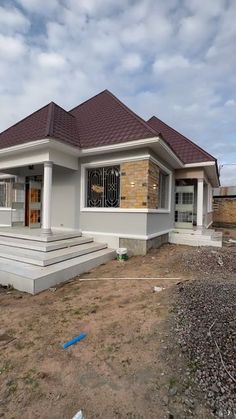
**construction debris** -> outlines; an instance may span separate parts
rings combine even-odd
[[[154,292],[160,292],[164,290],[165,288],[157,286],[154,286]]]
[[[77,336],[70,340],[64,344],[63,345],[63,349],[65,349],[82,340],[85,338],[86,338],[87,334],[82,332],[83,333],[79,333],[81,334]]]
[[[176,318],[175,331],[178,342],[182,351],[188,359],[189,370],[189,374],[192,374],[194,382],[202,392],[215,417],[220,418],[228,418],[232,419],[236,417],[236,359],[235,355],[236,335],[236,283],[232,280],[225,280],[205,279],[193,281],[179,285],[178,290],[178,295],[176,307]]]

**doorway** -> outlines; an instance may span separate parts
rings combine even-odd
[[[186,185],[184,186],[176,186],[175,199],[175,227],[178,228],[191,228],[193,227],[194,217],[194,185]]]
[[[41,212],[42,212],[41,208],[42,204],[42,176],[32,176],[30,177],[26,177],[25,190],[25,226],[32,228],[41,228]]]

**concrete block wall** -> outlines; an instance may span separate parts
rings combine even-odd
[[[151,161],[146,159],[147,160],[141,160],[129,162],[125,162],[121,164],[121,202],[120,204],[121,208],[145,208],[154,209],[158,207],[158,196],[159,174],[159,169],[157,165]]]
[[[214,197],[213,206],[213,221],[214,225],[218,226],[223,225],[221,226],[228,225],[236,225],[236,197],[231,198],[227,197],[218,198]]]

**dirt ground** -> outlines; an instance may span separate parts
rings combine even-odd
[[[120,418],[139,419],[158,418],[179,419],[192,417],[206,419],[212,417],[203,403],[193,402],[190,407],[184,397],[187,382],[183,380],[186,365],[170,335],[171,314],[175,298],[175,289],[178,282],[193,278],[195,274],[191,269],[183,270],[181,259],[190,248],[185,246],[165,245],[160,249],[151,251],[146,257],[134,257],[126,262],[113,261],[81,276],[84,280],[75,279],[60,287],[32,296],[12,290],[0,290],[0,417],[15,419],[21,418],[70,419],[81,409],[86,419],[100,418],[107,419]],[[62,344],[81,332],[87,333],[87,337],[82,341],[64,350]],[[165,287],[161,292],[153,292],[154,286]]]

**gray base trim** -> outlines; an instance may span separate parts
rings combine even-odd
[[[167,243],[168,243],[168,239],[169,237],[167,232],[166,234],[160,235],[150,239],[146,240],[124,238],[119,238],[119,245],[120,247],[124,247],[128,249],[128,253],[130,256],[137,255],[146,255],[148,251],[152,249],[153,248],[159,248],[162,244]]]

